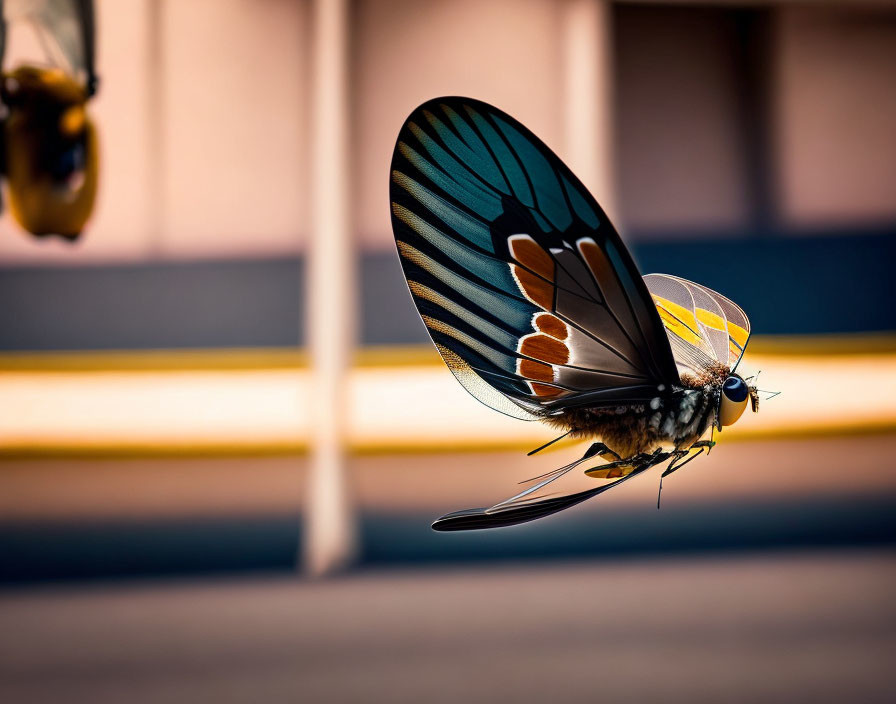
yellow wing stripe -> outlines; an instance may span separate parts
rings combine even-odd
[[[663,323],[667,330],[695,347],[700,347],[703,341],[698,332],[699,328],[698,322],[707,328],[728,332],[731,358],[736,360],[741,355],[749,336],[749,332],[741,326],[724,319],[711,311],[696,307],[694,313],[684,307],[658,295],[651,294]]]
[[[737,346],[733,340],[729,339],[729,364],[732,364],[731,360],[737,360],[742,353],[742,349]]]
[[[673,315],[693,332],[697,331],[698,327],[696,319],[692,311],[684,307],[669,300],[653,294],[653,298],[658,308],[663,308]]]
[[[713,312],[700,308],[695,308],[697,319],[707,327],[713,329],[725,332],[726,331],[725,320]]]
[[[728,333],[730,338],[737,342],[742,350],[746,344],[749,337],[749,332],[744,328],[729,321],[728,324]]]
[[[666,329],[692,345],[699,346],[701,339],[695,331],[697,327],[696,320],[692,312],[683,307],[657,295],[653,296],[658,312]]]
[[[696,308],[696,313],[697,319],[709,328],[727,332],[730,338],[736,342],[742,348],[745,344],[750,334],[742,327],[729,321],[726,328],[726,321],[716,314],[701,308]]]
[[[702,324],[708,328],[726,332],[729,337],[729,343],[730,359],[735,360],[739,358],[742,353],[747,341],[749,334],[744,328],[732,322],[728,321],[726,327],[726,321],[715,313],[701,308],[695,308],[697,318]]]

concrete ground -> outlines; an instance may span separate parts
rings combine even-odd
[[[0,702],[219,702],[453,702],[460,701],[717,702],[893,702],[896,694],[892,673],[896,648],[896,551],[881,548],[871,551],[791,553],[729,557],[538,563],[499,567],[376,569],[318,582],[286,577],[218,580],[48,585],[0,592]]]

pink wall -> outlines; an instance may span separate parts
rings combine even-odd
[[[560,113],[562,82],[558,6],[550,0],[496,0],[490,3],[473,0],[359,0],[354,24],[356,48],[352,63],[355,79],[354,150],[357,160],[354,186],[358,203],[355,226],[364,248],[393,249],[389,216],[388,167],[398,130],[406,116],[421,102],[440,95],[466,95],[489,101],[517,117],[556,150],[561,151],[563,117]]]
[[[781,213],[785,224],[796,226],[891,221],[896,217],[896,11],[890,9],[843,10],[826,8],[784,7],[779,16],[777,94],[778,98],[777,143]]]
[[[77,262],[166,258],[273,255],[301,251],[308,226],[308,151],[309,4],[300,0],[97,0],[101,91],[91,107],[101,130],[102,181],[97,210],[84,240],[76,246],[28,239],[4,215],[0,220],[0,261]],[[466,94],[493,102],[521,119],[562,155],[565,141],[562,4],[553,0],[358,0],[352,4],[352,112],[354,228],[364,249],[392,248],[388,209],[388,165],[398,127],[414,106],[439,94]],[[747,220],[745,168],[731,30],[704,9],[671,8],[631,23],[624,18],[641,11],[624,5],[615,28],[618,54],[615,156],[621,226],[634,229],[736,228]],[[785,226],[892,221],[896,216],[896,26],[893,9],[858,11],[808,7],[779,7],[773,47],[777,202]],[[12,55],[30,48],[24,39],[12,47]]]
[[[724,14],[703,9],[681,12],[680,8],[644,9],[623,6],[618,10],[615,41],[617,48],[616,98],[616,151],[621,211],[620,225],[634,229],[672,229],[698,231],[716,227],[734,228],[745,223],[747,212],[744,156],[742,147],[737,75],[734,55],[736,39],[733,25]]]
[[[306,228],[307,152],[305,143],[306,121],[308,35],[304,4],[288,0],[168,0],[164,14],[161,76],[164,213],[160,230],[160,248],[166,255],[181,256],[261,254],[297,251]]]

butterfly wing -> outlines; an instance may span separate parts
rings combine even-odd
[[[734,370],[742,356],[750,335],[750,324],[743,310],[727,298],[699,284],[665,274],[650,274],[643,277],[652,296],[667,333],[672,350],[680,372],[699,373],[712,363],[720,363]]]
[[[512,416],[534,419],[574,404],[615,404],[652,398],[658,385],[678,382],[678,373],[660,318],[639,272],[617,233],[590,194],[553,152],[519,122],[488,104],[457,97],[432,100],[417,108],[402,126],[393,155],[390,186],[393,228],[403,269],[417,309],[446,364],[469,392],[488,405]]]
[[[561,469],[547,480],[519,494],[489,508],[468,509],[447,514],[436,520],[432,525],[433,529],[439,531],[455,531],[494,528],[514,525],[538,519],[569,508],[605,492],[665,460],[665,455],[662,460],[648,461],[638,465],[616,480],[591,489],[568,494],[539,496],[530,494],[532,490],[541,488],[546,484],[558,478],[589,458],[587,456]]]
[[[736,369],[744,353],[751,334],[750,322],[743,310],[736,304],[726,297],[706,287],[696,283],[688,282],[695,290],[699,290],[715,302],[724,314],[725,327],[728,337],[728,355],[727,364],[732,371]],[[699,317],[709,325],[713,320],[710,310],[702,310],[698,307],[697,312]]]

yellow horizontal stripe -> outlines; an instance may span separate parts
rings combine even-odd
[[[749,337],[748,331],[742,327],[735,324],[729,321],[728,324],[728,334],[742,349],[746,343]]]
[[[703,323],[706,327],[720,331],[727,332],[724,320],[716,314],[702,308],[696,308],[695,310],[698,320]]]
[[[675,316],[662,307],[658,307],[657,309],[660,316],[666,329],[670,332],[694,346],[699,346],[700,342],[699,336],[697,335],[685,325],[680,322]]]
[[[652,296],[660,314],[666,324],[666,327],[672,329],[682,338],[691,341],[689,338],[693,338],[699,342],[699,336],[695,333],[699,330],[697,321],[692,311],[672,301],[652,293]],[[684,327],[684,333],[680,330]]]
[[[37,445],[29,443],[7,445],[0,448],[0,462],[27,459],[73,458],[122,459],[140,458],[244,456],[249,457],[278,456],[305,456],[311,451],[307,442],[278,442],[244,443],[211,442],[183,444],[124,443],[57,443]],[[410,438],[405,442],[372,442],[350,443],[347,449],[351,456],[466,454],[513,452],[528,452],[543,443],[539,441],[525,442],[514,440],[478,440],[458,442],[418,442]],[[770,428],[752,431],[733,426],[714,436],[716,443],[727,444],[772,440],[807,439],[822,437],[854,437],[896,434],[896,419],[877,423],[845,424],[835,423],[797,426],[781,429]],[[573,445],[587,446],[588,441],[566,441],[547,447],[542,453],[563,451],[568,453]]]
[[[788,356],[844,356],[860,354],[865,355],[887,355],[896,353],[896,332],[879,332],[877,333],[857,333],[830,335],[753,335],[750,339],[748,353]]]
[[[308,354],[303,348],[227,348],[216,349],[103,350],[93,351],[15,352],[0,353],[0,371],[70,372],[87,371],[174,371],[301,368],[308,366]]]
[[[180,349],[91,351],[56,351],[0,352],[0,371],[72,372],[85,371],[182,371],[268,369],[308,369],[310,357],[305,348],[271,348]],[[433,345],[426,344],[401,346],[370,346],[356,350],[353,362],[356,368],[433,365],[442,364],[441,359]]]
[[[692,311],[680,305],[660,296],[653,294],[653,298],[657,306],[664,308],[677,318],[689,328],[695,332],[698,328],[696,319]]]
[[[680,315],[667,309],[665,300],[655,296],[658,312],[666,329],[695,347],[700,345],[700,338],[687,323],[682,321]],[[696,321],[693,321],[694,328],[696,328]],[[693,316],[689,314],[687,315],[693,320]],[[670,307],[675,305],[669,303]]]

